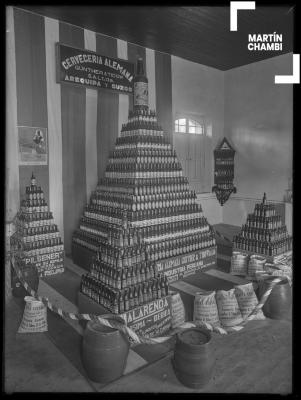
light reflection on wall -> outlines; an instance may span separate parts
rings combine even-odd
[[[238,190],[235,196],[249,198],[262,198],[263,192],[267,192],[268,199],[272,200],[281,201],[288,185],[288,176],[292,176],[292,134],[293,126],[292,122],[293,94],[292,85],[275,85],[271,77],[288,68],[291,63],[291,53],[280,56],[234,69],[225,72],[225,134],[232,142],[236,150],[235,161],[235,176],[234,183]]]

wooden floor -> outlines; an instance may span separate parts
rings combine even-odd
[[[245,330],[225,336],[214,335],[212,342],[215,359],[215,365],[211,381],[203,388],[198,390],[185,387],[176,378],[171,361],[173,354],[130,375],[122,378],[116,382],[105,387],[103,392],[148,392],[229,393],[262,393],[287,394],[292,392],[292,340],[291,323],[289,319],[285,321],[269,320],[263,321],[251,321]]]

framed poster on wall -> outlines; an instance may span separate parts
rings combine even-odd
[[[19,154],[19,165],[47,165],[48,161],[48,141],[47,128],[38,127],[18,126],[18,132]]]

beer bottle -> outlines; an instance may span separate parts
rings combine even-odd
[[[143,285],[143,303],[149,302],[148,301],[148,295],[146,281]]]
[[[118,290],[120,290],[122,288],[121,283],[121,271],[119,270],[117,271],[116,272],[116,276],[117,274],[116,278],[115,285]]]
[[[133,81],[134,83],[134,109],[137,110],[147,110],[148,108],[148,80],[146,77],[144,73],[144,69],[143,60],[142,58],[138,58],[137,62],[136,73]]]
[[[142,289],[140,283],[138,286],[138,301],[139,305],[142,305],[144,301],[143,300],[143,294]]]
[[[139,305],[138,290],[136,285],[134,288],[134,295],[133,293],[134,299],[134,307],[138,307]]]
[[[146,276],[145,271],[146,273],[145,268],[145,262],[141,263],[140,276],[141,274],[141,282],[144,282],[146,280]]]
[[[133,292],[132,288],[129,288],[129,307],[130,309],[134,308],[135,305],[134,300]]]
[[[133,267],[129,267],[128,269],[127,282],[127,286],[131,286],[133,283],[132,284],[133,278],[132,280],[133,272]]]
[[[127,284],[127,269],[126,267],[122,269],[121,282],[121,287],[122,289],[126,288]]]
[[[128,289],[125,289],[124,300],[124,311],[128,311],[129,309],[129,298]]]
[[[125,310],[124,304],[125,305],[124,293],[125,292],[121,291],[119,299],[119,313],[122,314]]]

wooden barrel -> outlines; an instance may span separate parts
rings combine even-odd
[[[31,265],[27,266],[23,266],[19,267],[27,284],[28,284],[30,288],[36,291],[38,290],[39,282],[39,274],[37,268],[34,266]],[[11,281],[12,292],[13,296],[18,297],[22,297],[23,298],[29,294],[25,289],[24,287],[18,278],[15,271],[11,265],[12,276]]]
[[[288,278],[283,278],[281,282],[280,282],[274,286],[271,293],[265,303],[263,307],[263,311],[266,316],[273,319],[285,319],[290,311],[292,302],[292,295],[291,288],[287,279]],[[273,276],[267,278],[260,283],[259,290],[259,299],[269,287],[270,281],[277,277]]]
[[[211,334],[209,331],[202,328],[191,328],[177,334],[177,338],[174,355],[173,366],[176,375],[181,383],[188,387],[195,388],[199,388],[208,383],[212,375],[214,364],[214,359],[210,341],[211,341]]]
[[[89,321],[84,332],[82,344],[82,362],[89,378],[95,382],[106,383],[118,378],[123,374],[129,350],[129,343],[124,334],[117,329],[113,329],[103,325],[96,321]],[[124,323],[123,319],[116,317],[120,322]],[[107,318],[106,314],[100,317]]]

